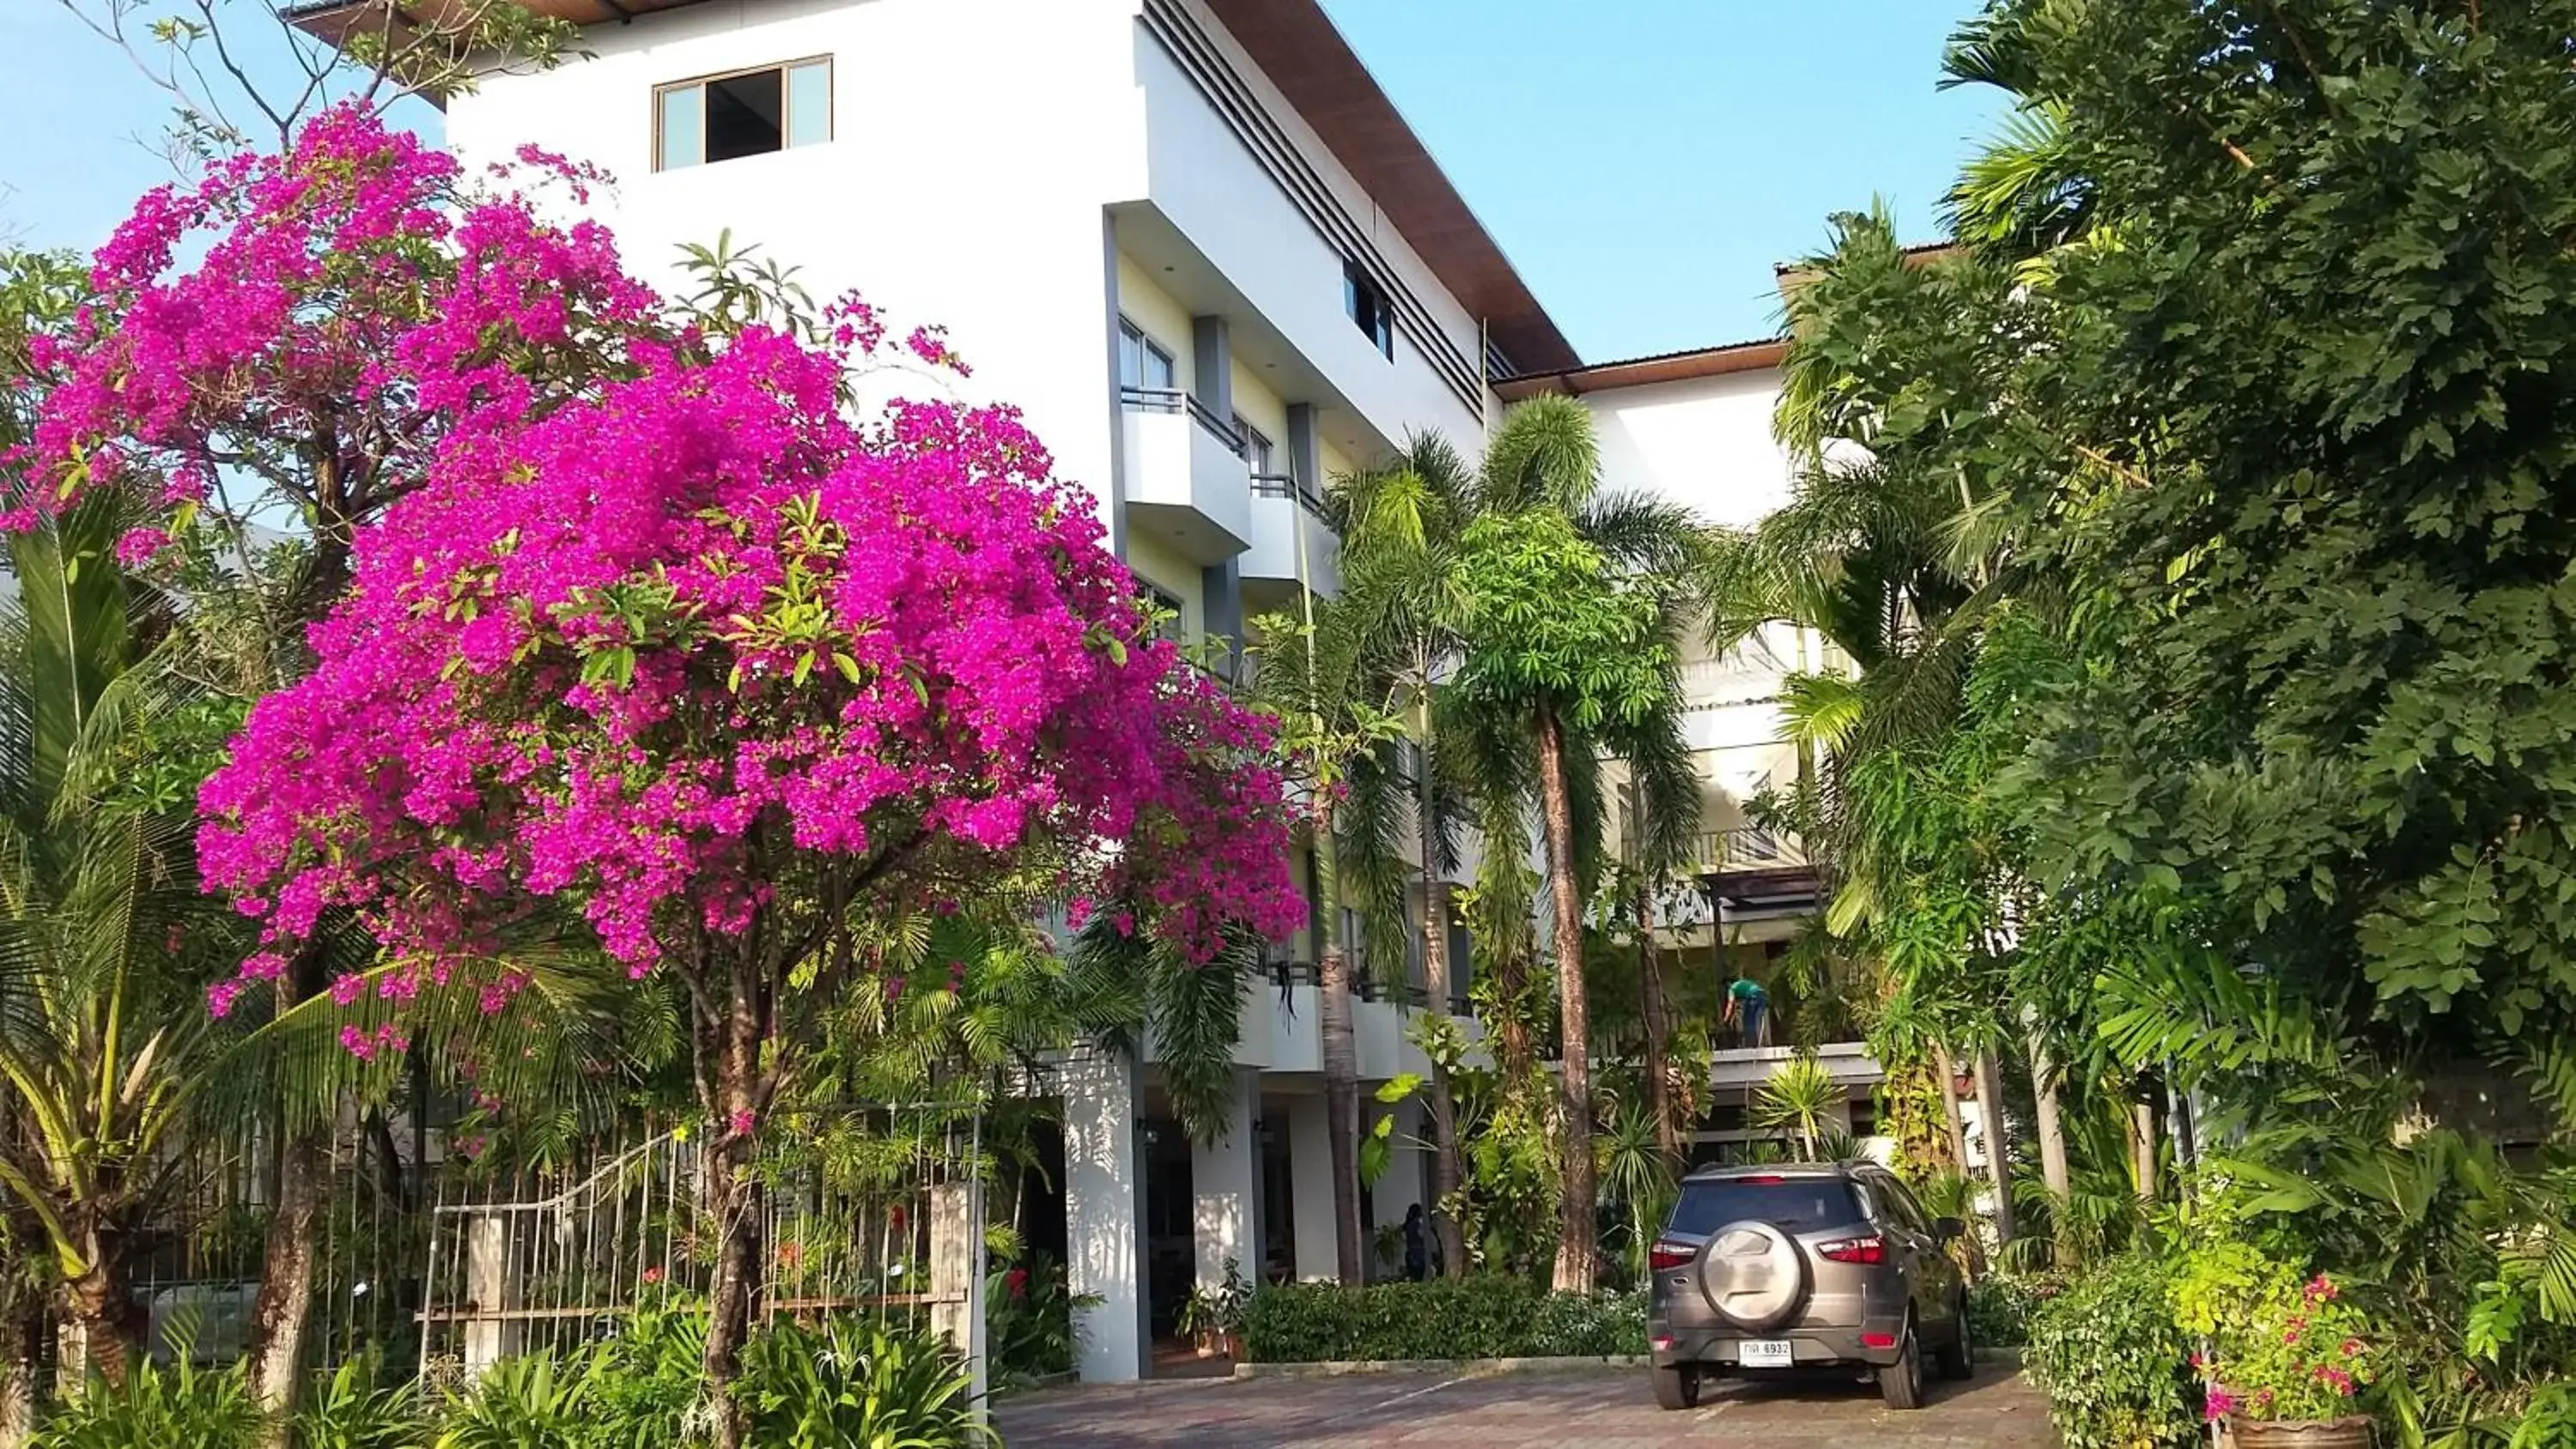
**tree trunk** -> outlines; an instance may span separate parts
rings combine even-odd
[[[94,1265],[86,1274],[63,1285],[57,1387],[66,1395],[84,1392],[93,1380],[112,1388],[124,1385],[128,1364],[127,1324],[131,1316],[130,1294],[121,1275],[106,1265],[105,1256],[92,1249]]]
[[[1450,886],[1440,866],[1428,709],[1418,707],[1419,732],[1418,753],[1417,834],[1425,881],[1424,928],[1425,983],[1428,1009],[1445,1019],[1452,1011],[1452,988],[1449,956]],[[1453,1092],[1446,1066],[1436,1059],[1431,1065],[1427,1097],[1432,1134],[1431,1195],[1429,1214],[1445,1277],[1464,1277],[1467,1267],[1463,1232],[1449,1208],[1463,1181]]]
[[[2015,1235],[2015,1223],[2011,1193],[2011,1175],[2008,1138],[1994,1052],[1988,1047],[1980,1047],[1975,1057],[1975,1079],[1980,1111],[1981,1127],[1995,1199],[1993,1215],[1998,1245],[2011,1242]]]
[[[710,1287],[707,1332],[702,1363],[718,1449],[745,1449],[748,1431],[747,1414],[733,1391],[740,1369],[740,1350],[750,1333],[752,1302],[761,1271],[759,1214],[755,1210],[755,1182],[747,1169],[750,1140],[720,1128],[712,1132],[704,1156],[707,1207],[720,1235]]]
[[[327,1177],[328,1136],[310,1132],[289,1137],[279,1151],[276,1195],[265,1237],[261,1280],[252,1315],[245,1355],[247,1385],[264,1416],[259,1441],[263,1449],[285,1449],[291,1441],[290,1417],[300,1383],[304,1345],[317,1269],[316,1237]]]
[[[1319,1008],[1322,1064],[1325,1078],[1329,1158],[1332,1170],[1337,1279],[1346,1286],[1357,1286],[1366,1280],[1359,1206],[1359,1095],[1350,972],[1344,946],[1337,940],[1324,947],[1319,973]]]
[[[1644,1074],[1647,1105],[1655,1127],[1658,1149],[1669,1168],[1678,1173],[1684,1160],[1674,1104],[1668,1059],[1670,1030],[1669,1012],[1654,935],[1653,891],[1642,886],[1637,895],[1640,962],[1641,1012],[1644,1034]]]
[[[762,1054],[770,1029],[768,982],[763,975],[767,933],[754,931],[738,942],[723,983],[729,990],[721,1020],[708,1020],[709,1011],[700,1009],[696,1048],[702,1065],[712,1056],[712,1073],[700,1066],[701,1097],[710,1118],[704,1155],[704,1205],[718,1239],[709,1292],[707,1333],[702,1362],[717,1449],[746,1449],[748,1417],[734,1390],[740,1368],[740,1349],[749,1336],[763,1265],[757,1181],[750,1171],[764,1100]]]
[[[2141,1100],[2132,1104],[2132,1119],[2133,1175],[2138,1196],[2143,1202],[2154,1202],[2158,1193],[2158,1132],[2153,1102]]]
[[[2058,1267],[2072,1266],[2077,1256],[2069,1239],[2065,1218],[2072,1187],[2061,1118],[2057,1075],[2043,1033],[2033,1029],[2029,1042],[2034,1089],[2036,1126],[2043,1178],[2052,1200],[2052,1255]]]
[[[1597,1280],[1597,1194],[1593,1144],[1588,1018],[1582,935],[1582,906],[1573,861],[1573,826],[1561,724],[1552,710],[1542,708],[1537,717],[1539,779],[1551,898],[1561,1027],[1561,1093],[1564,1124],[1560,1230],[1553,1284],[1560,1291],[1591,1293]]]
[[[1939,1077],[1939,1098],[1952,1163],[1963,1178],[1972,1177],[1965,1143],[1964,1126],[1958,1104],[1955,1064],[1946,1046],[1937,1044],[1934,1048],[1935,1069]]]
[[[41,1312],[26,1318],[13,1314],[0,1319],[0,1449],[25,1449],[35,1429],[37,1343],[34,1335],[41,1331]]]
[[[328,1181],[332,1128],[325,1125],[290,1134],[280,1120],[272,1216],[264,1238],[262,1274],[244,1350],[247,1391],[264,1416],[256,1440],[261,1449],[288,1449],[292,1442],[291,1416],[302,1384],[305,1335],[310,1322],[317,1267],[317,1238]],[[320,948],[309,941],[276,984],[277,1010],[282,1013],[322,990],[324,965]],[[316,578],[326,566],[345,579],[346,535],[324,530],[316,547]]]

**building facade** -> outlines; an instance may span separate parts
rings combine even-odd
[[[1382,460],[1413,433],[1437,432],[1470,447],[1508,401],[1548,388],[1580,395],[1599,416],[1610,483],[1665,492],[1717,522],[1748,523],[1786,495],[1788,468],[1770,434],[1776,343],[1586,368],[1313,0],[527,0],[584,27],[583,58],[539,74],[495,76],[448,108],[449,142],[472,163],[503,159],[528,140],[619,178],[594,204],[639,274],[679,287],[682,243],[757,246],[819,300],[856,288],[901,326],[936,321],[973,371],[960,393],[1019,405],[1065,478],[1090,489],[1120,555],[1191,640],[1237,640],[1258,613],[1336,589],[1336,543],[1320,503],[1329,478]],[[1190,1143],[1161,1101],[1151,1042],[1138,1061],[1102,1052],[1063,1063],[1065,1248],[1072,1290],[1096,1300],[1082,1327],[1084,1377],[1129,1379],[1149,1371],[1155,1325],[1191,1283],[1215,1285],[1233,1262],[1245,1276],[1331,1276],[1335,1261],[1312,959],[1340,909],[1321,907],[1242,1006],[1236,1119],[1220,1144]],[[1813,909],[1814,879],[1794,846],[1751,827],[1741,803],[1794,767],[1771,702],[1780,670],[1813,661],[1793,630],[1726,657],[1691,661],[1692,733],[1708,778],[1705,888],[1673,918],[1673,944],[1731,972]],[[1355,1003],[1362,1085],[1426,1069],[1398,1001]],[[1371,1223],[1390,1227],[1425,1195],[1421,1155],[1407,1151],[1371,1192]],[[1836,1060],[1864,1098],[1874,1066]],[[1406,1106],[1396,1140],[1421,1137]]]

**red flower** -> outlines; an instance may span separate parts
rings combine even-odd
[[[642,1282],[648,1286],[660,1285],[664,1280],[664,1271],[659,1266],[646,1268],[642,1275]]]
[[[1005,1283],[1007,1292],[1013,1299],[1025,1296],[1029,1272],[1023,1268],[1012,1268],[1005,1274]]]

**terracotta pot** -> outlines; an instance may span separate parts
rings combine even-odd
[[[2331,1421],[2262,1421],[2233,1416],[2228,1423],[2236,1449],[2372,1449],[2372,1421],[2366,1416],[2351,1416]]]

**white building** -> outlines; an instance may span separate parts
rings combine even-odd
[[[1771,343],[1587,369],[1313,0],[522,0],[584,26],[585,57],[543,74],[493,77],[449,107],[448,139],[471,162],[502,158],[530,140],[621,178],[599,209],[645,276],[720,232],[794,267],[818,300],[854,287],[902,322],[939,321],[974,370],[969,393],[1019,404],[1067,477],[1091,488],[1123,558],[1196,635],[1238,636],[1248,615],[1334,584],[1334,540],[1314,503],[1326,481],[1429,429],[1472,445],[1505,401],[1545,387],[1581,394],[1599,410],[1612,483],[1664,490],[1721,522],[1748,522],[1783,496],[1787,471],[1768,429],[1779,351]],[[1225,1268],[1329,1276],[1334,1258],[1314,985],[1293,970],[1245,1004],[1235,1128],[1218,1148],[1190,1147],[1163,1119],[1154,1065],[1104,1055],[1067,1064],[1063,1078],[1071,1287],[1102,1300],[1084,1324],[1083,1375],[1127,1379],[1150,1368],[1152,1308]],[[1694,738],[1709,762],[1710,912],[1682,924],[1702,948],[1779,936],[1814,888],[1794,848],[1745,829],[1740,801],[1785,769],[1768,683],[1801,645],[1784,636],[1765,657],[1694,663]],[[1425,1069],[1396,1004],[1363,1000],[1356,1007],[1363,1084]],[[1392,1225],[1424,1192],[1418,1157],[1387,1173],[1372,1196],[1372,1220]],[[1285,947],[1289,962],[1312,960],[1312,928]]]

